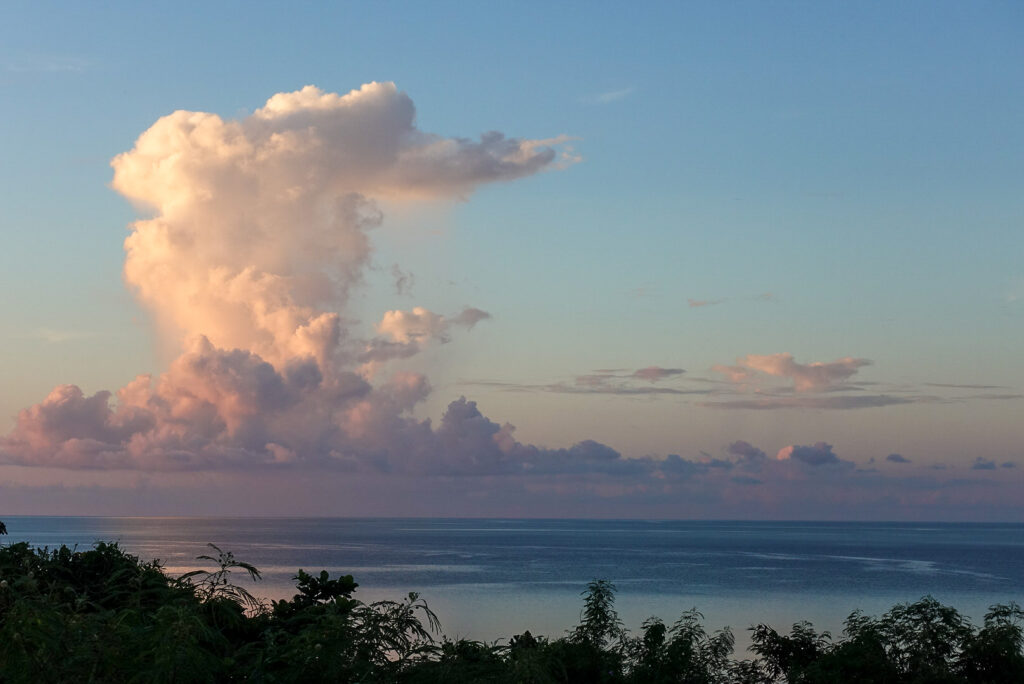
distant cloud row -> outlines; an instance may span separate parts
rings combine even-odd
[[[653,366],[643,369],[603,369],[575,376],[571,383],[527,384],[503,381],[470,381],[462,384],[494,387],[509,391],[535,391],[571,394],[614,394],[626,396],[660,395],[667,396],[702,395],[707,398],[694,402],[695,406],[713,409],[744,410],[754,411],[796,409],[848,410],[877,408],[915,403],[944,403],[974,400],[1004,401],[1024,399],[1024,395],[1015,392],[963,394],[947,397],[925,394],[901,386],[886,394],[864,393],[864,386],[878,387],[877,383],[853,384],[849,382],[861,369],[873,365],[869,359],[847,357],[828,362],[798,363],[790,352],[765,355],[751,354],[737,359],[734,365],[714,365],[711,370],[725,378],[721,381],[705,378],[693,378],[687,383],[683,377],[684,369]],[[952,389],[1008,389],[992,385],[961,385],[945,383],[924,383],[924,387]],[[773,377],[788,381],[789,386],[767,386],[764,381]],[[683,384],[662,385],[663,380],[682,380]],[[648,380],[648,384],[638,383],[638,379]]]

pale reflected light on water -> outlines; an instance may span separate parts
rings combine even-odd
[[[818,628],[840,632],[843,619],[855,608],[877,615],[897,603],[931,595],[958,608],[979,624],[990,603],[1024,602],[1024,524],[948,524],[518,520],[251,518],[76,518],[8,516],[9,542],[26,541],[39,546],[91,546],[96,540],[115,541],[144,560],[158,558],[170,572],[180,573],[203,566],[194,557],[210,553],[208,541],[262,570],[264,581],[246,588],[269,600],[292,596],[296,569],[352,574],[360,585],[355,596],[365,601],[400,597],[411,590],[420,593],[440,617],[446,634],[492,641],[526,631],[558,637],[578,621],[581,591],[592,578],[610,579],[618,588],[617,607],[627,626],[635,631],[652,614],[671,622],[686,609],[700,609],[709,629],[732,626],[740,649],[747,646],[746,628],[759,621],[784,629],[797,620],[810,619]]]

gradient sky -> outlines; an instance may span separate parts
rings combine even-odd
[[[1024,8],[1018,3],[557,3],[372,3],[358,4],[176,3],[83,5],[11,3],[0,10],[0,417],[0,509],[9,513],[626,516],[631,517],[1024,520],[1024,90]],[[253,146],[310,135],[317,144],[259,170],[260,155],[222,161],[175,143],[187,120],[160,119],[179,110],[217,114],[225,150],[234,125]],[[289,319],[333,321],[341,340],[292,336],[235,322],[218,298],[237,274],[250,274],[235,306],[290,299]],[[171,254],[154,248],[127,264],[124,241],[153,219],[197,240]],[[367,198],[366,213],[323,224],[319,208],[351,192]],[[363,88],[366,117],[330,99],[374,82],[395,85]],[[153,375],[152,387],[105,399],[141,374]],[[309,202],[282,199],[299,179],[316,190]],[[173,132],[142,151],[142,133]],[[186,159],[180,175],[161,175],[173,159]],[[268,273],[291,282],[269,294]],[[300,384],[299,363],[322,379]]]

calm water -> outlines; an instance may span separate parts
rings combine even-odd
[[[1024,525],[525,520],[209,518],[73,518],[8,516],[9,541],[27,541],[38,546],[73,545],[88,547],[97,540],[113,540],[145,559],[159,558],[174,573],[202,566],[194,560],[210,541],[261,569],[265,580],[249,589],[269,599],[291,596],[295,569],[352,573],[361,585],[356,595],[364,600],[399,597],[410,591],[420,591],[440,617],[447,634],[492,640],[526,630],[556,636],[579,620],[579,593],[590,579],[607,578],[617,584],[619,613],[634,630],[646,616],[657,615],[669,621],[693,606],[704,612],[708,628],[733,627],[739,648],[747,644],[745,629],[757,621],[783,628],[799,619],[811,619],[817,627],[839,631],[846,615],[857,607],[878,615],[895,603],[931,594],[980,622],[988,604],[1013,600],[1024,605]]]

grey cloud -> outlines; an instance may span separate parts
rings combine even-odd
[[[463,309],[460,313],[450,320],[454,324],[464,326],[471,330],[478,322],[492,318],[491,314],[478,308],[468,307]]]
[[[780,450],[777,456],[778,460],[795,460],[813,466],[840,464],[840,460],[832,450],[832,445],[822,442],[818,442],[811,446],[795,445],[787,446]]]
[[[394,342],[377,338],[367,342],[365,348],[359,354],[357,358],[360,363],[382,363],[396,359],[407,358],[419,353],[422,347],[416,342]]]
[[[989,393],[985,394],[972,395],[963,398],[967,399],[988,400],[1016,400],[1024,398],[1024,395],[1015,393]]]
[[[888,395],[863,395],[859,396],[797,397],[772,397],[760,399],[745,399],[701,402],[696,405],[708,408],[723,409],[770,410],[783,409],[825,409],[832,410],[861,409],[913,403],[914,399],[905,398]]]
[[[391,275],[393,279],[396,294],[401,295],[411,295],[411,291],[415,281],[414,275],[410,272],[403,271],[397,263],[394,263],[391,268]]]
[[[523,385],[505,384],[506,388],[514,388],[520,391],[538,391],[569,394],[604,394],[630,396],[659,395],[708,395],[712,390],[679,389],[667,387],[625,386],[609,384],[593,383],[587,379],[581,386],[571,386],[559,384],[545,385]]]
[[[706,468],[697,463],[683,458],[677,454],[669,454],[660,464],[661,470],[665,473],[677,477],[687,478],[700,473],[704,472]]]
[[[664,368],[656,366],[650,366],[645,368],[639,369],[632,373],[632,377],[644,380],[651,382],[655,382],[663,379],[680,375],[686,372],[681,368]]]
[[[757,462],[764,461],[767,457],[766,453],[748,442],[742,440],[738,440],[729,444],[726,449],[727,453],[738,457],[744,461]]]
[[[886,461],[895,463],[899,463],[903,464],[912,462],[911,460],[897,453],[893,453],[886,456]]]
[[[459,384],[474,386],[497,387],[505,391],[518,392],[540,392],[564,394],[598,394],[632,396],[655,396],[659,395],[674,396],[711,394],[714,390],[706,389],[686,389],[656,385],[661,381],[678,377],[685,373],[685,369],[651,366],[635,370],[620,368],[595,369],[591,373],[575,376],[571,385],[561,382],[538,384],[487,381],[464,381]],[[635,384],[639,380],[645,380],[647,384]]]

